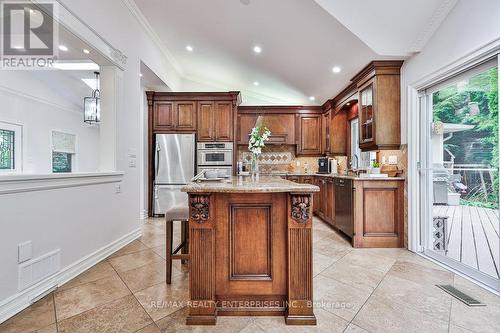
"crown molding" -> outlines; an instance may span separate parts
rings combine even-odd
[[[457,4],[458,0],[443,0],[439,5],[427,22],[424,28],[418,35],[412,43],[411,46],[410,52],[420,52],[424,47],[445,19],[449,14],[455,5]]]
[[[184,77],[184,72],[182,68],[177,61],[173,55],[168,49],[161,39],[154,30],[147,19],[136,4],[134,0],[122,0],[132,14],[137,20],[146,32],[161,51],[167,59],[177,71],[181,77]]]

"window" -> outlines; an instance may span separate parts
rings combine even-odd
[[[21,170],[21,126],[8,123],[0,122],[0,172],[13,172]]]
[[[72,172],[72,154],[57,152],[53,152],[52,159],[52,165],[53,173],[67,173]]]
[[[75,135],[62,132],[58,131],[52,131],[52,173],[68,173],[73,172],[74,155],[76,154],[76,137]]]
[[[0,170],[11,170],[15,169],[15,153],[14,149],[15,133],[14,131],[4,129],[0,129]]]

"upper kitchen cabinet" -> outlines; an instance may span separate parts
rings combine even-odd
[[[399,149],[400,145],[400,71],[403,61],[373,61],[351,80],[356,83],[358,91],[360,138],[360,148],[364,151],[388,149]]]
[[[219,142],[233,141],[233,106],[231,101],[202,101],[198,103],[198,126],[197,131],[198,137],[198,141],[203,142],[221,141]]]
[[[298,123],[299,140],[297,148],[297,156],[318,156],[322,155],[322,114],[301,114],[297,115]]]
[[[311,115],[315,117],[321,116],[321,109],[317,107],[289,106],[243,106],[238,108],[237,129],[237,138],[236,140],[238,144],[248,144],[249,135],[256,122],[258,117],[261,117],[264,125],[272,132],[266,145],[272,144],[283,145],[297,145],[302,142],[301,135],[299,128],[300,125],[299,120],[302,116]],[[303,134],[310,135],[307,129]],[[318,132],[317,135],[321,139],[320,133]],[[321,126],[317,129],[321,132]]]
[[[234,114],[238,105],[241,101],[239,92],[233,92],[223,93],[219,92],[209,93],[173,92],[151,92],[146,92],[148,100],[150,127],[150,132],[196,132],[198,137],[197,141],[232,141],[234,129]]]
[[[331,117],[331,112],[329,111],[323,115],[322,126],[322,143],[323,153],[325,154],[330,153],[331,147],[330,135]]]

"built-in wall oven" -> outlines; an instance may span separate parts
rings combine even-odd
[[[227,175],[231,175],[233,166],[233,143],[227,142],[197,142],[197,173],[198,173],[204,170],[212,170],[216,169],[221,170],[226,170]]]

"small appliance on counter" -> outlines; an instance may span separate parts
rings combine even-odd
[[[330,173],[333,174],[338,174],[338,162],[337,160],[332,158],[331,160],[330,158]]]
[[[326,157],[322,157],[318,159],[318,173],[321,174],[327,174],[331,173],[331,171],[330,158]]]

